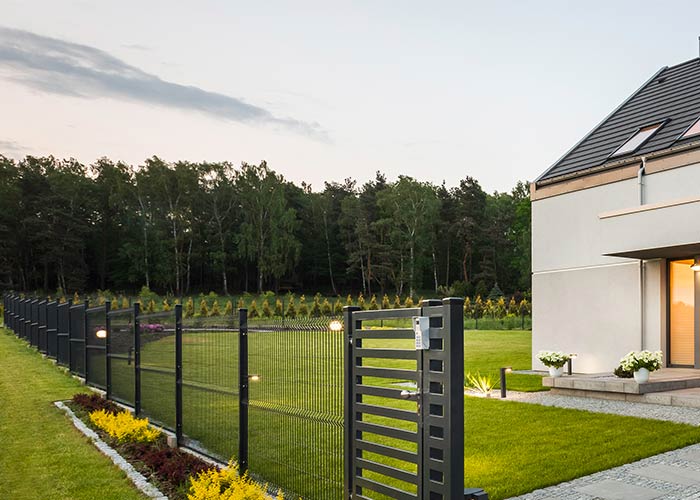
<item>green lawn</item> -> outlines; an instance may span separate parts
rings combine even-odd
[[[465,485],[485,488],[494,500],[520,494],[700,441],[700,428],[691,426],[488,399],[465,397]],[[260,382],[251,382],[250,431],[250,468],[264,479],[286,486],[310,499],[334,500],[342,495],[342,393],[343,375],[342,336],[334,337],[327,332],[295,331],[251,331],[249,338],[249,372],[260,375]],[[184,398],[184,433],[224,458],[236,453],[237,397],[236,333],[225,332],[193,331],[183,334],[184,381],[196,387],[186,388]],[[465,370],[497,375],[499,366],[530,369],[530,333],[521,331],[465,332]],[[173,376],[154,372],[144,374],[143,399],[144,411],[155,418],[172,423],[174,399]],[[160,369],[172,368],[175,339],[171,336],[147,343],[142,350],[142,366]],[[537,390],[541,377],[510,375],[508,381],[510,389]],[[365,402],[415,410],[415,403],[366,397]],[[365,433],[365,439],[410,450],[411,444]],[[405,429],[413,425],[402,421],[365,416],[367,421]],[[131,367],[125,364],[114,376],[116,383],[131,384]],[[364,347],[394,347],[382,343],[401,341],[365,341]],[[365,384],[382,385],[400,382],[365,378]],[[382,460],[389,465],[411,470],[406,462]],[[415,362],[382,359],[384,366]],[[34,363],[51,373],[49,364],[25,359],[24,363]]]
[[[145,497],[136,490],[126,476],[91,444],[51,402],[57,400],[70,398],[73,394],[84,389],[79,382],[57,370],[50,361],[45,360],[7,330],[0,330],[0,498],[17,500],[28,499],[141,499]]]

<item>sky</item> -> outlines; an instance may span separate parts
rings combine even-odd
[[[340,181],[350,177],[363,184],[381,170],[391,181],[401,175],[455,187],[465,176],[475,177],[486,191],[509,191],[518,180],[534,180],[658,69],[698,57],[700,1],[677,1],[667,10],[652,1],[418,1],[194,1],[0,1],[0,154],[20,159],[26,154],[76,158],[88,164],[103,156],[137,165],[154,154],[166,160],[257,162],[263,160],[289,180],[322,189],[324,181]]]

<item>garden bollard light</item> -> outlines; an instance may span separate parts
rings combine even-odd
[[[573,353],[569,355],[569,359],[567,361],[567,367],[568,375],[572,375],[573,374],[572,369],[572,360],[576,358],[577,356],[577,354]]]
[[[500,368],[500,386],[501,398],[506,398],[507,393],[506,382],[506,374],[512,372],[512,367],[504,367]]]

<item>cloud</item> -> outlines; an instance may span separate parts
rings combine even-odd
[[[0,139],[0,156],[4,153],[11,155],[16,155],[25,153],[29,149],[25,147],[14,141]]]
[[[316,123],[311,123],[289,118],[276,117],[270,111],[235,97],[163,80],[96,48],[42,36],[26,31],[0,27],[0,67],[6,67],[10,72],[9,79],[42,92],[82,98],[109,97],[159,105],[189,111],[197,111],[213,117],[253,125],[269,125],[298,133],[324,142],[328,141],[327,133]]]

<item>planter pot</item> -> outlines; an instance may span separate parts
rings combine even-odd
[[[644,368],[641,368],[633,373],[635,381],[639,384],[640,383],[644,383],[648,382],[650,373],[648,369]]]
[[[564,368],[562,367],[557,367],[559,368],[553,367],[548,367],[550,377],[557,378],[561,377],[563,374]]]

